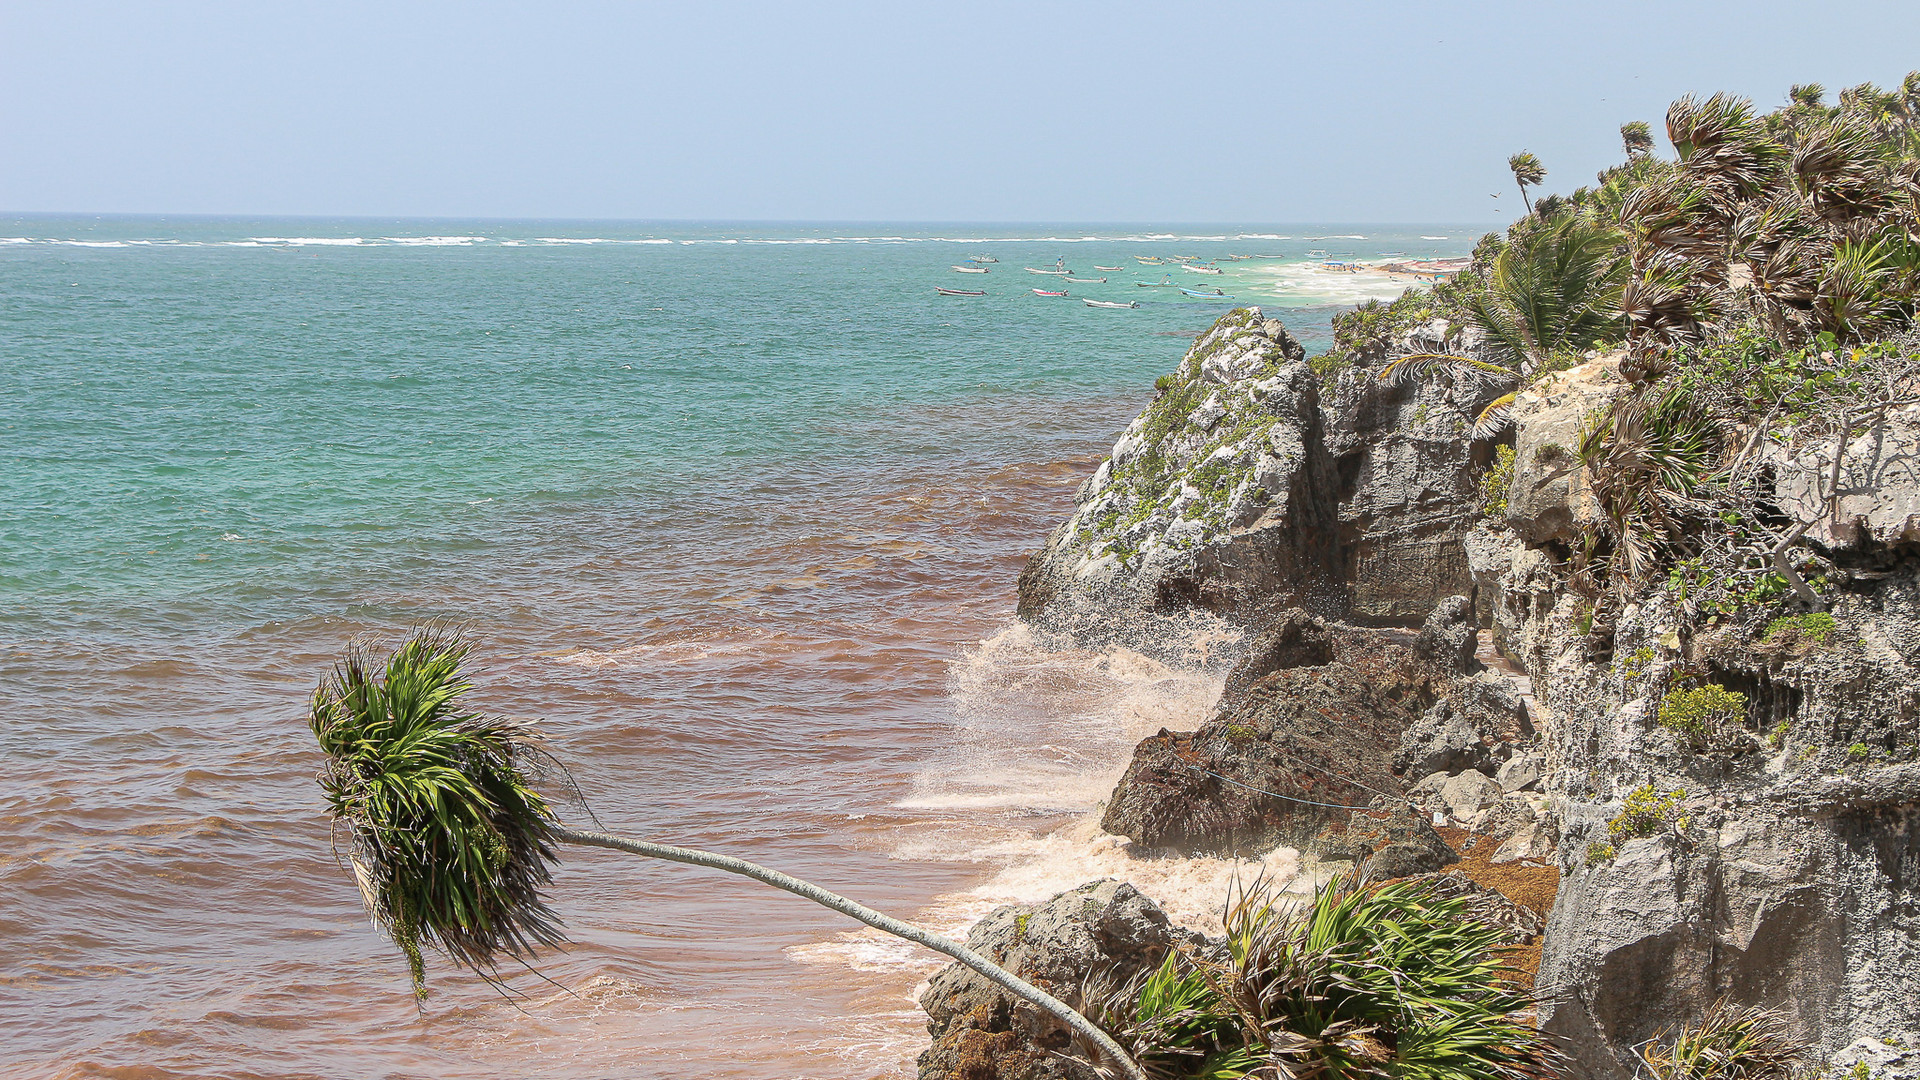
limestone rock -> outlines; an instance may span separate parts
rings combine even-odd
[[[1550,830],[1544,822],[1536,820],[1519,828],[1503,841],[1492,856],[1490,862],[1497,865],[1526,860],[1536,861],[1551,858],[1556,850]]]
[[[1775,448],[1769,456],[1775,472],[1775,496],[1782,511],[1799,520],[1817,519],[1807,535],[1810,540],[1827,548],[1866,550],[1920,542],[1920,473],[1914,465],[1920,458],[1920,406],[1909,405],[1890,414],[1883,429],[1863,433],[1848,445],[1842,460],[1841,488],[1847,492],[1829,514],[1819,496],[1830,476],[1833,463],[1833,445],[1820,441],[1792,456]]]
[[[1059,998],[1075,1006],[1088,979],[1113,987],[1159,964],[1169,950],[1181,944],[1200,944],[1199,935],[1173,925],[1157,905],[1126,883],[1103,881],[1084,885],[1038,905],[1010,905],[995,910],[970,930],[968,946]],[[935,975],[920,1000],[934,1045],[919,1057],[920,1080],[1095,1080],[1097,1074],[1083,1063],[1091,1055],[1055,1017],[1011,996],[970,969],[955,962]]]
[[[1375,881],[1407,877],[1432,872],[1458,861],[1458,856],[1443,840],[1424,816],[1403,803],[1391,809],[1352,813],[1342,836],[1324,841],[1321,845],[1323,857],[1335,856],[1353,860],[1364,878]]]
[[[1571,543],[1578,525],[1598,520],[1599,509],[1576,456],[1584,426],[1595,412],[1603,409],[1627,387],[1618,374],[1619,357],[1592,361],[1546,377],[1517,396],[1513,412],[1516,422],[1515,465],[1508,496],[1508,524],[1519,538],[1534,546],[1549,542]]]
[[[1155,399],[1118,439],[1110,458],[1080,490],[1074,511],[1020,575],[1019,614],[1031,623],[1091,642],[1127,634],[1144,635],[1151,648],[1157,622],[1198,610],[1256,623],[1289,606],[1331,611],[1340,607],[1334,481],[1323,441],[1317,381],[1302,359],[1305,351],[1278,320],[1265,318],[1257,307],[1230,312],[1197,340]]]
[[[1427,617],[1412,646],[1416,654],[1455,674],[1470,674],[1481,669],[1482,665],[1476,658],[1478,624],[1471,599],[1466,596],[1451,596],[1441,600]]]
[[[1495,778],[1503,791],[1510,793],[1527,791],[1537,787],[1542,775],[1543,759],[1539,754],[1523,754],[1511,758],[1499,768]]]

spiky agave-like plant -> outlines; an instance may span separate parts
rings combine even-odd
[[[320,778],[336,822],[350,832],[349,862],[373,920],[406,954],[416,993],[424,996],[423,942],[491,981],[500,955],[529,960],[537,947],[564,944],[563,926],[541,896],[560,843],[595,847],[727,871],[769,884],[951,957],[1013,994],[1054,1015],[1131,1080],[1146,1076],[1118,1042],[1071,1007],[970,949],[789,875],[744,860],[705,851],[567,828],[527,777],[528,768],[553,763],[537,730],[528,723],[461,709],[459,701],[472,687],[460,670],[471,649],[457,629],[437,625],[416,631],[382,662],[373,643],[358,639],[313,695],[309,723],[327,760]]]
[[[1505,932],[1470,918],[1464,898],[1441,896],[1430,881],[1365,885],[1348,876],[1329,883],[1299,913],[1282,911],[1263,882],[1244,889],[1226,913],[1227,938],[1221,954],[1173,954],[1132,992],[1128,1035],[1141,1059],[1163,1077],[1374,1080],[1411,1076],[1480,1080],[1536,1080],[1553,1075],[1558,1056],[1550,1040],[1523,1019],[1534,1003],[1529,995],[1501,981],[1497,952]]]
[[[1791,1033],[1784,1018],[1772,1011],[1755,1007],[1741,1007],[1724,997],[1715,1001],[1697,1024],[1664,1029],[1641,1049],[1641,1056],[1656,1080],[1793,1080],[1812,1045]]]

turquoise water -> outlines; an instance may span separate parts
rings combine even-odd
[[[569,854],[552,892],[575,944],[507,975],[526,996],[513,1001],[431,959],[432,999],[416,1010],[397,954],[369,929],[324,818],[303,702],[349,638],[449,617],[470,627],[483,707],[540,719],[607,827],[753,857],[951,934],[998,902],[1038,899],[1103,874],[1159,883],[1205,907],[1225,868],[1147,866],[1076,831],[1143,733],[1191,726],[1217,691],[1217,674],[1055,649],[1013,623],[1013,581],[1096,463],[1195,334],[1232,306],[1134,286],[1166,274],[1267,307],[1314,347],[1341,306],[1407,283],[1314,270],[1305,253],[1460,255],[1470,230],[1251,227],[1171,233],[1095,228],[722,226],[22,218],[0,222],[0,710],[0,1039],[14,1076],[95,1077],[907,1077],[926,1036],[910,993],[936,964],[783,895],[667,868]],[[1060,282],[1023,272],[1056,261],[1127,267],[1063,300],[1031,294]],[[1224,265],[1219,277],[1135,264],[1132,255],[1285,255]],[[984,276],[948,269],[979,252],[1001,260]],[[1134,310],[1088,309],[1081,296],[1143,302]],[[934,286],[986,289],[984,298],[939,297]]]
[[[0,499],[0,592],[10,633],[191,635],[212,625],[292,617],[344,601],[343,580],[412,582],[481,571],[507,534],[543,518],[582,511],[643,514],[653,505],[719,497],[806,470],[882,470],[909,459],[1018,453],[1008,445],[958,445],[965,423],[924,426],[918,417],[1048,400],[1061,406],[1150,383],[1179,350],[1168,334],[1198,330],[1228,307],[1131,285],[1169,271],[1194,288],[1226,284],[1239,299],[1277,306],[1312,345],[1331,311],[1320,296],[1287,296],[1242,274],[1268,263],[1236,263],[1220,278],[1136,265],[1131,254],[1290,254],[1333,247],[1457,254],[1469,239],[1437,244],[1407,232],[1317,243],[1269,238],[1332,231],[1253,229],[1141,241],[1145,233],[1072,229],[670,228],[398,222],[71,220],[33,218],[0,223],[0,420],[12,473]],[[1139,311],[1105,311],[1029,293],[1058,281],[1021,272],[1061,257],[1086,274],[1094,264],[1128,266],[1107,285],[1067,286],[1076,296],[1144,301]],[[948,265],[981,251],[1001,258],[990,275],[957,275]],[[989,290],[981,300],[935,296],[933,285]]]

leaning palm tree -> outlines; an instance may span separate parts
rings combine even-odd
[[[1109,1035],[1063,1002],[964,946],[788,875],[731,856],[566,827],[532,781],[546,774],[571,787],[532,724],[467,710],[460,701],[472,686],[460,670],[471,649],[456,629],[430,627],[416,631],[386,657],[367,641],[356,641],[312,696],[309,723],[327,760],[320,777],[336,827],[346,831],[346,858],[371,918],[405,953],[417,995],[425,996],[423,943],[492,981],[500,957],[529,958],[538,947],[564,944],[563,925],[541,896],[561,844],[603,848],[742,874],[958,960],[1010,993],[1054,1015],[1133,1080],[1146,1080],[1140,1068]]]
[[[1403,383],[1444,370],[1487,387],[1504,391],[1478,413],[1473,430],[1474,438],[1494,438],[1510,423],[1510,411],[1520,385],[1539,371],[1555,356],[1584,350],[1616,337],[1622,326],[1620,303],[1626,268],[1618,230],[1576,214],[1561,214],[1503,247],[1491,263],[1484,290],[1468,294],[1464,302],[1469,321],[1486,336],[1482,357],[1420,352],[1395,359],[1378,374],[1383,381]]]
[[[1511,156],[1508,163],[1528,210],[1533,211],[1527,188],[1543,183],[1547,171],[1538,158],[1533,153],[1522,151]]]

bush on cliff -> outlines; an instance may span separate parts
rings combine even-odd
[[[1174,954],[1136,990],[1122,1034],[1143,1064],[1161,1076],[1217,1080],[1272,1076],[1360,1078],[1420,1077],[1435,1080],[1517,1080],[1551,1075],[1555,1055],[1547,1038],[1527,1022],[1533,999],[1502,980],[1497,952],[1505,933],[1468,918],[1465,899],[1439,897],[1430,883],[1396,882],[1367,886],[1341,878],[1320,891],[1310,906],[1292,915],[1276,908],[1272,893],[1259,886],[1248,889],[1227,912],[1227,939],[1220,955]]]

